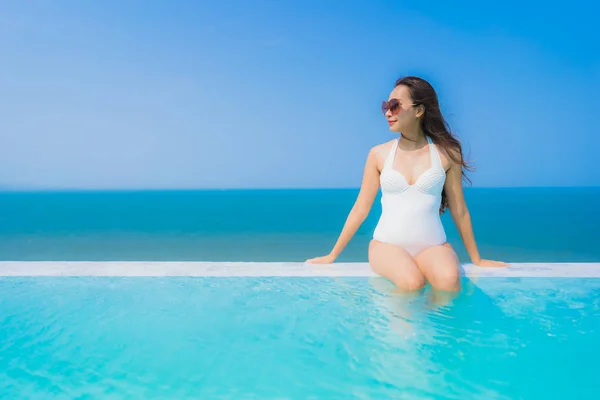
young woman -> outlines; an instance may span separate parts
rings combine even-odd
[[[392,281],[400,290],[409,291],[421,289],[427,280],[435,289],[453,292],[460,290],[460,271],[458,258],[448,241],[439,215],[448,208],[474,265],[485,267],[495,267],[508,265],[503,262],[482,259],[479,255],[472,230],[471,220],[463,195],[462,180],[468,167],[463,158],[461,143],[450,133],[440,110],[436,92],[428,82],[420,78],[409,76],[398,80],[387,101],[382,102],[382,112],[387,119],[391,131],[399,133],[399,138],[373,147],[368,154],[360,192],[334,247],[328,255],[307,260],[308,263],[332,263],[345,247],[369,213],[380,186],[382,191],[382,212],[368,250],[369,263],[374,272]]]

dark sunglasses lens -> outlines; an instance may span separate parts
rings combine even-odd
[[[392,114],[396,114],[399,111],[400,105],[398,101],[399,100],[393,99],[389,101],[389,107]]]

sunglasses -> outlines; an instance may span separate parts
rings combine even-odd
[[[405,110],[401,107],[400,101],[394,98],[389,101],[382,101],[381,108],[381,112],[385,115],[389,109],[392,115],[396,115]],[[410,107],[418,105],[418,104],[413,103]]]

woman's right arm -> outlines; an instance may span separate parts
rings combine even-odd
[[[379,189],[379,171],[377,167],[377,147],[373,147],[369,153],[365,165],[361,187],[355,203],[348,216],[339,237],[332,250],[328,255],[314,258],[307,260],[308,263],[332,263],[339,255],[349,242],[368,215],[372,206]]]

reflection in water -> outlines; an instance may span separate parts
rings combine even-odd
[[[463,290],[458,293],[440,293],[427,286],[424,290],[408,295],[395,292],[393,284],[382,278],[373,278],[369,280],[370,289],[369,295],[376,312],[370,314],[375,318],[371,322],[374,328],[373,332],[386,346],[372,349],[374,353],[386,352],[378,356],[394,360],[402,365],[403,372],[411,376],[411,385],[422,394],[441,392],[456,395],[475,394],[489,398],[506,398],[490,384],[490,380],[481,376],[481,371],[487,371],[480,364],[486,360],[484,355],[490,347],[497,346],[495,352],[503,353],[505,348],[501,340],[494,340],[494,332],[506,323],[506,317],[490,298],[469,279],[462,279]],[[398,382],[398,377],[388,376],[389,382]],[[494,354],[492,358],[496,357],[502,354]],[[466,366],[468,360],[471,367]]]
[[[561,290],[560,285],[533,279],[529,281],[493,278],[472,280],[464,277],[462,291],[448,301],[439,302],[435,292],[428,286],[425,290],[410,296],[395,294],[393,284],[381,277],[369,280],[371,302],[378,312],[371,314],[380,319],[373,332],[384,342],[390,359],[402,354],[398,362],[409,360],[412,364],[402,366],[403,370],[416,376],[424,371],[428,373],[428,381],[419,383],[421,390],[448,393],[456,396],[475,395],[484,398],[572,398],[576,392],[583,399],[594,379],[593,374],[595,360],[600,356],[600,348],[593,340],[593,332],[600,333],[600,305],[589,301],[600,296],[600,284],[596,281],[586,290]],[[546,288],[533,293],[528,288],[537,285]],[[553,360],[553,355],[561,354],[560,363]],[[553,388],[540,394],[539,387]],[[590,363],[589,368],[581,368],[581,362]],[[493,298],[485,290],[496,293]],[[573,313],[574,309],[581,309],[581,313]]]

